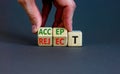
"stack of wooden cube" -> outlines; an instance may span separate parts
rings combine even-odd
[[[77,31],[67,32],[68,31],[64,28],[57,28],[45,27],[41,27],[38,31],[38,45],[41,46],[82,46],[82,32],[81,31]]]

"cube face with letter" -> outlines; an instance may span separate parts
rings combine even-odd
[[[80,31],[75,31],[71,32],[68,32],[68,46],[82,46],[82,32]]]
[[[38,45],[41,46],[52,46],[52,28],[50,27],[40,27],[40,29],[38,31]]]
[[[53,28],[53,46],[67,46],[67,30],[63,28]]]

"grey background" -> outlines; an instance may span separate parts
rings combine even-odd
[[[84,46],[82,47],[38,47],[37,44],[37,37],[31,33],[31,25],[26,14],[22,8],[17,2],[17,0],[0,0],[0,74],[53,74],[118,74],[120,73],[119,68],[120,70],[120,53],[119,55],[120,49],[120,18],[120,1],[118,0],[75,0],[77,7],[74,16],[73,21],[74,19],[73,26],[74,30],[81,30],[83,33],[83,42]],[[55,8],[53,7],[47,22],[47,26],[51,26],[53,22],[54,18]],[[38,6],[41,11],[41,0],[36,0]]]

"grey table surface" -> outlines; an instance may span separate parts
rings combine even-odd
[[[119,44],[91,44],[85,45],[82,47],[39,47],[35,44],[30,44],[20,43],[18,40],[18,44],[16,40],[16,42],[9,42],[1,41],[0,44],[0,74],[120,74],[120,48]]]

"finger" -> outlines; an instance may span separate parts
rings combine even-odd
[[[63,22],[62,24],[62,21],[60,25],[59,23],[57,27],[61,28],[65,28]]]
[[[64,7],[62,18],[62,19],[64,26],[68,31],[72,31],[72,20],[74,12],[76,6],[73,0],[72,2],[68,2],[70,3],[68,4]]]
[[[18,0],[18,1],[22,6],[25,10],[28,15],[30,20],[32,24],[32,32],[35,33],[37,32],[42,23],[42,18],[40,13],[35,3],[35,0]]]
[[[61,25],[62,20],[63,8],[59,8],[61,7],[57,8],[57,10],[55,16],[55,20],[53,26],[53,27],[57,27],[60,23]]]
[[[43,5],[42,12],[42,27],[44,27],[46,23],[48,16],[52,6],[52,0],[42,0]]]

